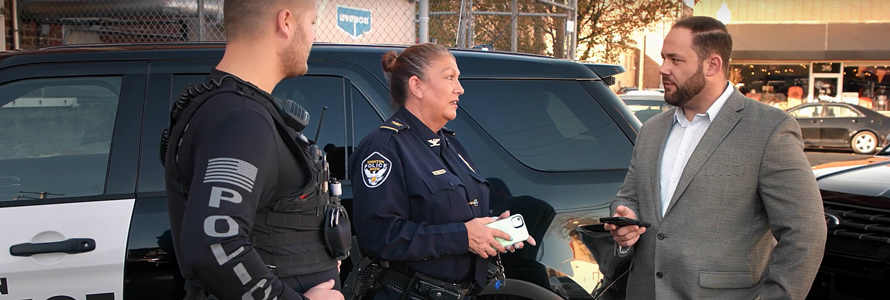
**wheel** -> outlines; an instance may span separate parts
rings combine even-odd
[[[854,152],[858,154],[869,154],[874,153],[878,145],[878,140],[875,134],[869,131],[863,131],[856,134],[851,140],[851,147]]]

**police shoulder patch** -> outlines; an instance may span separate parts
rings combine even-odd
[[[375,188],[381,185],[387,178],[390,173],[392,165],[390,160],[378,152],[374,152],[366,158],[361,164],[364,184],[369,188]]]

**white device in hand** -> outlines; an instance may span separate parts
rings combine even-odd
[[[511,236],[513,240],[507,240],[497,237],[496,238],[504,247],[509,246],[521,242],[526,241],[529,237],[528,231],[523,218],[520,214],[515,214],[503,219],[487,224],[488,227],[501,230]]]

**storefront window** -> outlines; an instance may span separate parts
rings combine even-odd
[[[890,81],[890,68],[886,65],[845,65],[843,78],[844,82],[843,89],[844,102],[850,102],[857,101],[859,105],[876,110],[890,110]]]
[[[730,66],[730,81],[736,85],[742,93],[750,98],[784,109],[798,105],[806,101],[808,96],[809,64],[792,64],[770,65],[744,64],[736,64]]]

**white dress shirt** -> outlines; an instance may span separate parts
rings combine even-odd
[[[666,212],[688,160],[712,122],[735,88],[727,82],[727,86],[725,90],[707,110],[705,114],[696,114],[692,121],[687,120],[683,107],[678,107],[675,112],[671,129],[666,140],[660,167],[660,196],[662,217]]]

